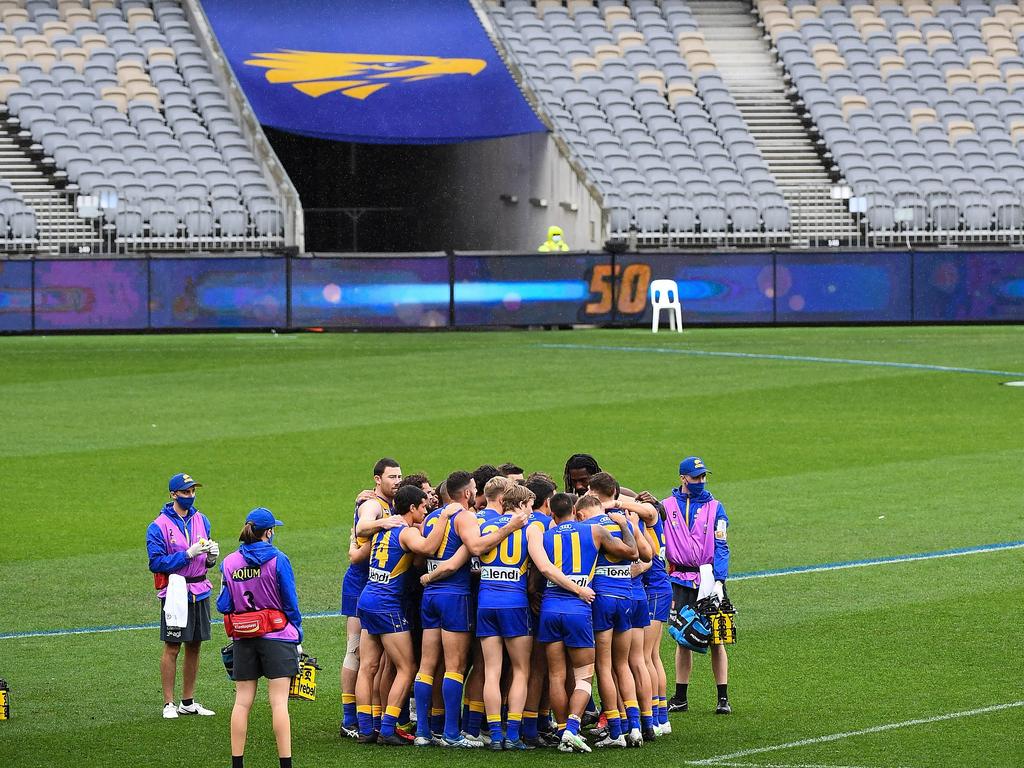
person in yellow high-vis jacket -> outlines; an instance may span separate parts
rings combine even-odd
[[[566,252],[570,250],[569,245],[565,242],[563,230],[557,226],[549,226],[546,241],[539,246],[538,252]]]

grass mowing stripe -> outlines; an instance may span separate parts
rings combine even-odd
[[[950,549],[941,551],[841,562],[802,566],[737,574],[729,578],[729,581],[736,581],[808,573],[891,564],[924,560],[938,559],[1024,548],[1024,541],[1013,541],[964,548]]]
[[[858,359],[774,354],[714,351],[679,348],[616,346],[606,345],[561,344],[544,343],[536,345],[540,348],[584,351],[584,350],[688,355],[692,356],[774,360],[801,362],[811,362],[895,368],[944,372],[1018,377],[1024,376],[1023,372],[1018,372],[901,362],[862,360]]]
[[[858,730],[837,733],[780,744],[744,750],[695,761],[686,761],[691,765],[715,765],[722,761],[728,761],[753,755],[793,748],[836,741],[857,736],[872,734],[891,730],[985,714],[1024,706],[1024,700],[994,705],[968,710],[880,725]]]
[[[935,552],[900,555],[890,557],[802,566],[737,574],[729,578],[729,581],[738,581],[855,568],[955,557],[1024,548],[1024,540],[945,550]],[[0,634],[0,640],[92,634],[158,629],[160,625],[156,623],[133,625],[121,625],[33,631],[28,632]],[[304,615],[302,620],[340,617],[341,612],[318,612]],[[221,619],[212,619],[212,624],[223,624]]]

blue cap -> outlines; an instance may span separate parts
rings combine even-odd
[[[265,530],[277,526],[284,525],[281,521],[277,520],[271,511],[261,506],[250,511],[246,518],[246,523],[252,523],[256,529]]]
[[[694,477],[703,475],[709,471],[700,457],[688,457],[681,462],[679,466],[679,474]]]
[[[202,484],[196,482],[188,473],[180,473],[173,476],[169,481],[168,487],[170,492],[182,491],[194,487],[201,487]]]

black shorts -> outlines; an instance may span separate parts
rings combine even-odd
[[[162,642],[173,643],[207,641],[211,640],[211,626],[210,603],[209,597],[198,601],[188,603],[187,624],[185,628],[169,630],[166,625],[163,608],[165,600],[161,599],[160,622],[160,638]]]
[[[670,614],[670,620],[674,619],[678,611],[681,607],[688,606],[694,609],[697,601],[698,589],[684,586],[674,581],[672,583],[672,606]]]
[[[299,666],[298,645],[293,642],[261,638],[235,639],[233,643],[233,656],[234,660],[233,677],[235,681],[257,680],[261,677],[271,679],[296,676]]]
[[[695,609],[696,607],[698,592],[698,588],[694,587],[686,587],[674,581],[672,583],[672,607],[670,613],[670,621],[674,619],[680,607],[687,606]],[[725,590],[723,584],[723,594],[728,595]]]

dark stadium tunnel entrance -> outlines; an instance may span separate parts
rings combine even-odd
[[[347,143],[306,137],[265,128],[266,134],[298,191],[304,208],[306,248],[309,252],[347,252],[430,251],[454,247],[445,193],[445,169],[451,165],[454,145],[396,145]]]

